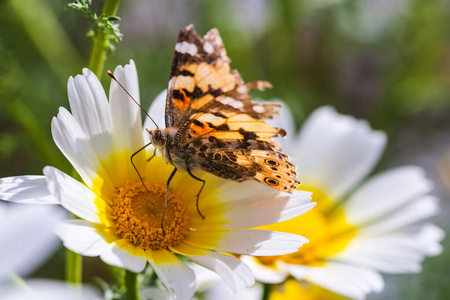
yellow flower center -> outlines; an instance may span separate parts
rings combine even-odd
[[[291,254],[281,256],[259,257],[259,261],[266,266],[272,266],[277,260],[281,260],[287,263],[300,265],[317,266],[323,265],[326,258],[342,251],[348,243],[356,234],[356,228],[348,224],[345,219],[345,215],[343,209],[328,199],[324,194],[319,191],[302,187],[302,190],[313,191],[312,199],[318,204],[312,210],[298,217],[280,223],[259,227],[257,229],[262,229],[293,233],[301,235],[309,239],[309,243],[302,246],[299,251]]]
[[[122,239],[126,239],[135,245],[143,249],[163,249],[178,244],[189,231],[189,217],[186,212],[186,205],[180,201],[179,193],[175,194],[169,191],[168,198],[168,203],[164,218],[164,231],[161,227],[161,222],[163,217],[165,197],[165,188],[163,183],[146,183],[144,188],[141,182],[136,183],[132,183],[128,181],[125,186],[117,189],[113,196],[112,206],[112,219],[115,224],[115,234]]]

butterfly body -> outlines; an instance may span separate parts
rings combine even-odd
[[[217,29],[212,29],[202,38],[196,34],[191,24],[180,32],[175,48],[175,52],[171,70],[166,104],[165,119],[166,129],[148,130],[152,143],[168,162],[176,167],[169,180],[171,179],[177,170],[186,171],[195,179],[205,182],[193,175],[192,171],[201,170],[223,178],[236,181],[255,180],[282,191],[291,192],[299,185],[296,175],[295,167],[271,138],[286,135],[285,130],[268,125],[264,120],[277,118],[281,105],[276,103],[266,103],[260,104],[252,101],[247,92],[253,89],[262,90],[272,86],[266,81],[257,81],[244,84],[238,72],[229,68],[230,62]]]

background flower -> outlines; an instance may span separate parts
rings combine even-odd
[[[301,234],[309,237],[310,242],[296,253],[278,257],[251,259],[244,258],[252,265],[256,278],[262,282],[277,283],[285,281],[289,273],[300,282],[308,282],[355,299],[364,299],[366,295],[372,292],[380,292],[385,284],[378,272],[393,273],[419,272],[421,268],[420,264],[425,256],[441,254],[442,248],[439,243],[444,237],[443,231],[434,225],[426,222],[428,218],[437,214],[439,210],[437,198],[429,194],[433,187],[432,182],[426,178],[423,170],[415,166],[404,166],[383,172],[363,182],[364,177],[371,171],[378,160],[385,145],[386,138],[382,132],[371,130],[366,122],[336,113],[334,109],[327,106],[316,110],[304,124],[299,135],[286,150],[296,160],[300,171],[302,184],[300,188],[313,191],[313,199],[319,203],[314,210],[305,215],[281,223],[260,227],[263,228]]]

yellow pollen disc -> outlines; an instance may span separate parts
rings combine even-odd
[[[113,196],[112,211],[112,218],[115,222],[115,232],[118,237],[129,240],[131,243],[144,249],[151,249],[155,250],[162,249],[178,244],[189,231],[189,217],[186,212],[186,206],[179,200],[179,193],[175,194],[169,191],[167,208],[164,219],[164,231],[161,227],[161,223],[163,216],[165,196],[165,188],[163,183],[147,183],[145,188],[141,182],[137,183],[133,183],[127,182],[125,186],[117,189]]]
[[[319,191],[313,189],[309,189],[302,186],[302,190],[313,191],[312,201],[317,202],[317,206],[304,214],[297,217],[280,223],[259,227],[257,229],[262,229],[287,232],[301,235],[309,239],[309,243],[305,244],[296,252],[288,255],[278,256],[258,257],[259,261],[266,266],[272,266],[278,260],[293,264],[313,266],[318,266],[323,265],[327,257],[331,256],[343,250],[351,239],[356,235],[356,228],[346,222],[344,212],[342,208],[334,205],[324,194]]]

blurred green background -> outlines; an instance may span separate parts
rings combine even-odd
[[[387,131],[390,143],[377,170],[408,164],[421,165],[436,185],[434,193],[441,199],[442,213],[433,220],[450,233],[449,202],[450,170],[450,0],[214,0],[131,0],[121,2],[118,11],[123,40],[106,62],[105,70],[134,59],[138,68],[142,104],[147,108],[155,96],[166,88],[177,32],[192,22],[201,36],[214,26],[219,29],[234,69],[238,69],[245,81],[266,80],[273,84],[273,89],[254,95],[267,99],[277,98],[287,102],[294,113],[298,127],[312,110],[324,104],[334,105],[339,112],[367,119],[374,128]],[[0,4],[0,177],[27,174],[41,174],[44,165],[53,165],[67,171],[71,169],[52,141],[49,122],[61,106],[68,107],[66,87],[68,77],[81,73],[81,69],[88,66],[92,43],[86,36],[90,21],[76,11],[65,8],[68,1],[46,0],[2,0]],[[423,272],[417,275],[399,275],[385,276],[387,288],[381,295],[371,295],[368,299],[448,299],[450,291],[450,251],[445,251],[441,256],[425,259]],[[64,253],[61,249],[38,273],[42,276],[63,278],[63,269],[54,268],[55,263],[63,265]],[[89,276],[102,275],[102,264],[96,259],[86,259],[85,264],[85,279],[90,280]],[[93,1],[94,8],[100,11],[104,1]],[[109,89],[109,78],[103,75],[104,88]],[[444,249],[450,249],[449,238],[443,241]]]

